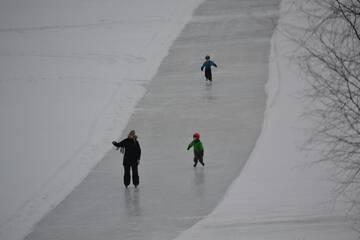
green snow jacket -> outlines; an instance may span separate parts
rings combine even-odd
[[[188,150],[192,147],[194,148],[194,152],[201,153],[199,152],[203,152],[204,149],[202,144],[200,140],[196,139],[197,140],[194,140],[188,145],[187,150]]]

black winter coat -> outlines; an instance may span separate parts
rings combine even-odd
[[[113,145],[117,147],[123,148],[125,151],[123,161],[123,165],[132,164],[137,164],[137,161],[140,160],[141,154],[141,150],[139,142],[135,139],[127,138],[119,142],[113,142]]]

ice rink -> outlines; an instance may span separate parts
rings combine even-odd
[[[65,240],[74,239],[78,240],[149,239],[172,239],[210,213],[222,198],[232,182],[240,173],[253,148],[261,130],[266,99],[264,90],[268,77],[268,64],[270,48],[270,39],[277,22],[277,12],[279,0],[245,1],[228,0],[218,1],[209,0],[201,4],[188,24],[173,44],[167,57],[163,60],[157,73],[147,88],[147,92],[136,108],[121,139],[132,129],[136,129],[142,149],[142,159],[139,167],[140,175],[140,186],[136,190],[132,185],[126,190],[123,185],[122,155],[117,151],[111,150],[79,186],[63,201],[37,224],[25,240]],[[198,165],[196,169],[192,165],[192,151],[185,151],[192,138],[193,131],[200,131],[205,150],[205,167]],[[206,83],[200,68],[206,54],[210,55],[219,68],[213,70],[213,84]]]

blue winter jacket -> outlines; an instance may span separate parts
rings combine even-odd
[[[208,60],[204,62],[201,68],[201,70],[202,72],[205,67],[205,70],[211,70],[211,66],[217,67],[217,66],[213,61],[209,60]]]

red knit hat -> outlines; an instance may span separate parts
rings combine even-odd
[[[197,132],[193,134],[193,137],[196,139],[200,139],[200,134]]]

